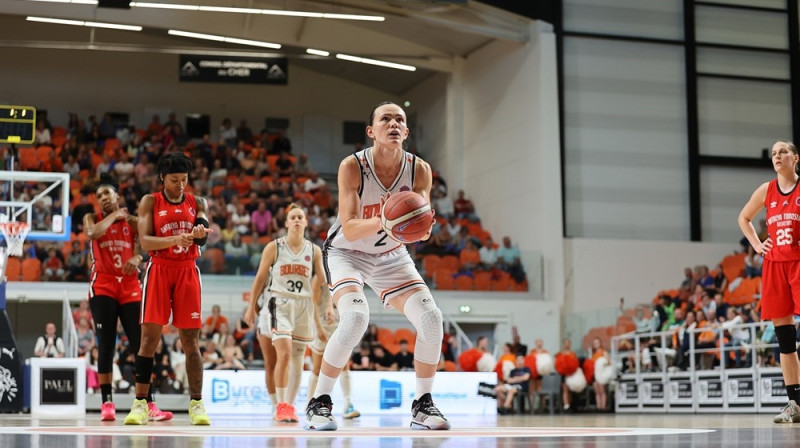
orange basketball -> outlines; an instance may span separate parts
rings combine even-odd
[[[401,243],[413,243],[421,240],[432,227],[434,213],[427,201],[420,195],[412,191],[404,191],[390,196],[384,204],[381,216],[381,223],[384,230],[389,236]]]

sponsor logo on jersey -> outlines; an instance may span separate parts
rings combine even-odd
[[[400,189],[401,192],[409,191],[412,189],[409,186],[405,185],[403,185]]]
[[[114,228],[112,228],[111,232],[112,234],[116,234],[118,233],[116,229]]]
[[[367,219],[380,215],[381,209],[380,204],[371,204],[363,206],[362,211],[362,218]]]
[[[124,235],[128,235],[129,233],[129,228],[126,226],[124,226],[123,229],[123,233]]]
[[[176,208],[174,211],[174,213],[178,214],[182,213],[182,210],[180,208]]]
[[[784,201],[782,205],[784,207],[789,205],[789,202],[788,201]]]
[[[134,292],[130,295],[133,297],[135,297],[139,296],[139,293],[138,292]]]
[[[311,261],[311,257],[307,255],[304,258],[305,261],[307,262]]]
[[[800,196],[798,196],[795,200],[795,205],[800,206]]]
[[[191,319],[200,319],[200,313],[198,312],[192,312],[191,315]]]
[[[307,277],[310,275],[310,270],[307,266],[303,265],[295,264],[285,264],[280,266],[280,276],[291,275],[297,275]]]
[[[158,212],[158,216],[162,217],[166,216],[168,212],[165,210],[163,210]]]
[[[775,208],[777,205],[777,201],[772,201],[770,204],[770,208]]]
[[[188,211],[190,215],[195,216],[195,212],[193,208],[194,207],[189,207]]]

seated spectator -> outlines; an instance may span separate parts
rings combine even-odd
[[[399,351],[394,355],[394,359],[397,365],[398,370],[403,371],[414,371],[414,355],[408,351],[408,343],[405,339],[401,339],[399,343]]]
[[[261,236],[270,235],[272,227],[273,215],[267,208],[266,202],[262,200],[258,202],[258,207],[256,211],[252,212],[251,217],[251,221],[252,231]]]
[[[246,368],[243,362],[243,356],[241,348],[235,344],[234,338],[230,338],[222,350],[220,362],[214,366],[214,370],[242,370]]]
[[[120,157],[119,161],[114,165],[113,172],[119,180],[120,183],[124,183],[130,178],[134,177],[134,173],[135,169],[134,164],[130,162],[129,157],[127,152],[122,152],[119,157]]]
[[[220,141],[223,144],[229,147],[235,147],[238,141],[236,129],[232,125],[230,118],[225,118],[222,123],[219,129]]]
[[[251,270],[250,259],[250,254],[247,246],[242,244],[242,236],[235,232],[233,239],[225,244],[225,263],[226,273],[233,275],[240,274]]]
[[[282,177],[286,176],[290,176],[294,174],[294,166],[291,160],[286,152],[281,152],[277,161],[276,162],[276,167],[280,176]]]
[[[236,210],[232,213],[231,218],[235,230],[241,235],[246,235],[250,233],[251,225],[251,221],[250,214],[245,208],[243,204],[240,203],[236,205]]]
[[[305,182],[304,187],[306,191],[313,194],[320,188],[327,185],[327,182],[316,173],[314,172],[309,173],[309,178]]]
[[[253,132],[249,127],[246,120],[242,119],[239,126],[236,130],[236,134],[239,141],[248,144],[253,144]]]
[[[222,231],[222,239],[225,244],[229,243],[234,239],[235,235],[239,234],[235,228],[234,229],[234,224],[232,218],[227,218],[225,227]]]
[[[56,335],[56,324],[49,322],[45,326],[44,336],[39,336],[33,349],[33,356],[40,358],[64,358],[64,342],[61,337]]]
[[[438,176],[433,178],[433,183],[431,191],[432,206],[436,211],[437,215],[448,218],[455,216],[453,200],[449,197],[446,185],[444,185],[443,180]]]
[[[479,268],[481,263],[481,256],[474,242],[471,239],[466,242],[466,246],[460,253],[459,257],[461,265],[461,271],[471,276],[473,271]]]
[[[227,317],[221,314],[221,309],[219,305],[214,305],[212,308],[212,313],[206,320],[202,332],[205,336],[205,338],[210,339],[215,333],[219,333],[221,324],[224,323],[227,325],[229,324]]]
[[[467,199],[463,190],[459,190],[457,198],[453,203],[453,207],[455,215],[459,218],[472,220],[476,218],[474,206],[471,200]]]
[[[67,258],[66,267],[68,273],[67,280],[70,281],[86,280],[88,278],[87,265],[87,251],[81,250],[81,243],[77,240],[72,242],[72,250]]]
[[[36,146],[47,145],[52,145],[51,138],[51,134],[44,121],[40,119],[41,120],[37,120],[35,131],[34,143]]]
[[[69,173],[70,177],[70,180],[80,180],[80,173],[81,169],[74,155],[70,154],[67,158],[67,162],[64,164],[63,168],[65,172]]]
[[[48,251],[48,256],[43,264],[44,272],[43,281],[61,281],[65,279],[65,274],[64,265],[60,258],[57,255],[57,250],[51,247]]]
[[[248,251],[250,258],[250,265],[251,269],[255,270],[258,268],[261,258],[263,250],[267,244],[263,244],[258,240],[260,239],[258,233],[253,233],[251,236],[251,242],[247,245]]]
[[[351,364],[350,369],[354,371],[360,371],[375,370],[374,366],[371,360],[371,349],[369,343],[362,342],[362,343],[358,352],[352,355],[351,360]]]
[[[714,283],[714,277],[710,276],[708,267],[704,265],[700,265],[695,268],[696,278],[696,284],[700,284],[705,288],[713,287]]]
[[[740,312],[733,307],[729,307],[726,312],[726,320],[720,325],[723,330],[727,331],[730,336],[730,340],[726,346],[726,350],[730,350],[734,352],[735,368],[748,367],[751,363],[751,351],[747,350],[746,360],[742,361],[742,347],[750,343],[750,333],[749,329],[740,327],[745,323],[744,318]],[[724,359],[729,359],[726,355]]]
[[[307,154],[301,153],[298,158],[295,167],[294,172],[299,176],[310,176],[313,172],[313,171],[309,162]]]
[[[201,346],[201,353],[203,365],[203,369],[215,369],[216,366],[222,362],[222,356],[215,343],[211,340],[206,342],[205,346]]]
[[[285,136],[285,130],[280,130],[273,141],[272,147],[269,153],[274,155],[278,155],[282,153],[291,154],[292,148],[290,140]]]
[[[233,185],[238,194],[239,197],[246,197],[249,193],[252,187],[252,181],[247,178],[244,172],[240,172],[237,178],[233,183]]]
[[[331,207],[332,201],[332,196],[326,183],[319,188],[313,194],[313,200],[316,205],[321,209],[327,209]]]
[[[97,165],[95,172],[97,175],[106,174],[106,173],[111,174],[115,166],[115,161],[112,160],[109,154],[104,153],[102,157],[102,162]]]
[[[211,172],[209,178],[212,186],[221,185],[225,185],[228,172],[226,168],[222,166],[222,161],[219,159],[215,159],[213,163],[213,168]]]
[[[517,283],[522,283],[525,279],[525,274],[521,264],[519,248],[512,246],[509,236],[505,236],[503,239],[503,245],[497,251],[497,266],[504,271],[508,272]]]
[[[76,328],[78,339],[78,357],[84,357],[95,345],[95,336],[94,332],[90,326],[87,318],[81,317]]]
[[[728,280],[724,272],[721,264],[716,267],[716,275],[714,278],[714,288],[718,291],[723,291],[723,292],[727,289],[728,285]]]
[[[394,358],[394,356],[386,351],[382,345],[375,345],[372,349],[371,363],[376,371],[398,371],[398,366]]]
[[[90,308],[88,300],[84,299],[79,302],[78,308],[72,311],[73,320],[76,326],[78,325],[80,319],[83,318],[87,319],[87,321],[90,327],[94,327],[93,321],[93,317]]]
[[[496,268],[497,256],[497,251],[494,242],[490,236],[479,250],[481,264],[481,268],[485,270],[492,270]]]
[[[498,407],[497,414],[505,415],[514,413],[512,405],[514,397],[519,393],[528,394],[531,375],[530,369],[524,364],[525,358],[524,354],[518,354],[516,357],[516,368],[511,371],[508,379],[498,385],[495,389],[497,395]]]
[[[681,283],[680,290],[685,292],[687,294],[691,294],[695,289],[695,279],[693,271],[689,266],[684,269],[684,278]]]

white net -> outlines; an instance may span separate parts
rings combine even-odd
[[[22,256],[24,241],[31,227],[27,223],[21,222],[9,221],[7,222],[0,223],[0,231],[5,239],[8,253],[11,256]]]

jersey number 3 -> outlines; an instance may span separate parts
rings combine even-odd
[[[794,229],[789,228],[787,229],[778,229],[776,232],[776,245],[779,246],[790,245],[793,243],[792,230]]]

